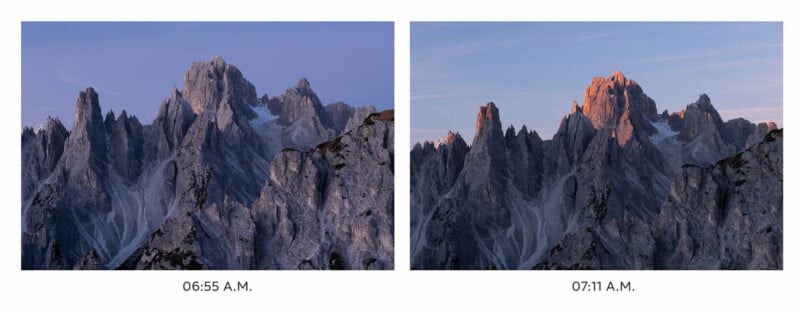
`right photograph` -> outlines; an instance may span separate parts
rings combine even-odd
[[[612,270],[783,270],[783,24],[779,22],[612,22],[412,22],[411,29],[410,261],[412,270],[496,270],[599,269]]]

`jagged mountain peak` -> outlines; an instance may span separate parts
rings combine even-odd
[[[607,80],[615,81],[624,85],[627,80],[628,80],[625,76],[620,70],[616,70],[612,75],[607,78]],[[630,81],[634,83],[636,82]]]
[[[712,104],[710,98],[707,94],[703,93],[698,98],[695,102],[691,104],[686,107],[685,111],[698,110],[702,113],[712,118],[717,122],[722,122],[721,118],[718,112]]]
[[[45,125],[45,131],[50,132],[52,128],[53,129],[57,128],[64,129],[63,131],[66,132],[66,130],[61,121],[58,117],[53,118],[53,117],[48,116]]]
[[[76,103],[75,116],[75,124],[82,124],[98,117],[102,120],[102,116],[100,114],[99,98],[97,93],[92,87],[88,87],[85,91],[80,92]]]
[[[446,140],[445,140],[448,145],[453,143],[457,141],[464,142],[463,138],[462,137],[458,131],[455,133],[451,132],[453,131],[448,131],[446,138]]]
[[[290,93],[301,96],[302,97],[306,97],[316,104],[314,105],[322,106],[320,101],[317,95],[313,89],[312,89],[310,81],[305,77],[301,77],[298,81],[296,85],[292,88],[286,90],[283,95],[284,97]]]
[[[623,88],[627,86],[633,87],[639,84],[635,81],[626,77],[621,71],[618,70],[613,73],[605,78],[599,76],[592,79],[590,86],[600,86],[618,88]]]
[[[138,123],[138,119],[134,116],[129,117],[126,111],[126,110],[123,109],[121,113],[117,116],[113,110],[109,110],[106,114],[105,121],[104,120],[106,127],[107,127],[116,122],[123,122],[131,120],[136,120]]]
[[[559,132],[563,128],[568,128],[574,124],[586,122],[591,124],[589,117],[581,113],[572,113],[568,114],[564,114],[560,120],[558,126]]]
[[[704,93],[699,96],[698,100],[694,103],[694,105],[702,109],[703,108],[709,108],[714,109],[711,105],[709,96],[705,93]]]
[[[289,88],[281,95],[268,99],[267,103],[267,107],[272,115],[279,116],[280,123],[285,124],[289,124],[306,117],[319,116],[322,112],[324,108],[315,92],[311,88],[310,82],[305,78],[301,78],[295,87]]]
[[[117,120],[116,117],[116,116],[113,110],[109,110],[106,114],[104,122],[107,128],[113,123]]]
[[[75,116],[71,134],[69,140],[68,146],[72,145],[75,152],[81,153],[86,151],[84,148],[88,147],[92,149],[92,154],[99,155],[105,148],[104,127],[104,123],[99,102],[99,97],[94,88],[89,87],[84,91],[80,92],[76,103]]]
[[[179,98],[182,98],[182,91],[176,86],[174,84],[170,93],[169,99],[173,101],[175,101]]]
[[[583,109],[582,106],[578,105],[577,101],[573,101],[573,103],[572,107],[570,111],[570,114],[575,114],[576,112],[579,113],[583,113]]]
[[[719,130],[723,124],[721,117],[718,112],[712,104],[708,95],[704,93],[700,95],[697,101],[686,106],[686,108],[679,112],[672,114],[679,119],[684,127],[694,127],[694,129],[690,128],[686,130],[693,131],[698,131],[707,126],[712,126]],[[697,134],[690,133],[692,138]]]
[[[216,55],[212,57],[211,63],[216,64],[222,65],[224,66],[226,64],[223,58],[224,57],[218,56],[220,55]]]
[[[295,87],[298,91],[312,91],[310,82],[309,81],[306,77],[302,77],[298,82]]]
[[[476,132],[466,161],[482,168],[470,173],[480,175],[486,173],[484,170],[488,170],[496,172],[503,175],[505,171],[505,140],[500,119],[499,109],[493,102],[489,102],[483,106],[479,107],[476,125]]]
[[[512,123],[506,130],[505,137],[507,139],[511,138],[516,137],[516,132],[515,128]]]
[[[68,180],[76,181],[70,185],[79,189],[83,187],[85,191],[94,193],[86,195],[87,201],[77,200],[76,206],[84,205],[99,209],[106,209],[108,203],[103,192],[96,192],[103,187],[98,185],[101,177],[106,175],[108,160],[105,124],[102,116],[98,93],[90,87],[79,93],[76,103],[76,109],[75,118],[71,132],[65,141],[62,158],[59,162],[59,166],[63,168]]]
[[[581,108],[582,113],[590,119],[595,128],[600,128],[608,126],[617,127],[622,116],[627,114],[629,119],[646,119],[652,121],[657,120],[657,113],[654,101],[647,96],[637,82],[626,77],[619,71],[606,78],[595,77],[585,91],[584,104]],[[577,104],[573,106],[577,109]]]
[[[487,131],[497,131],[502,133],[502,129],[500,121],[499,110],[493,102],[489,102],[484,106],[479,107],[479,112],[477,117],[476,126],[476,132],[475,136],[477,137],[486,132]]]
[[[689,104],[683,109],[681,111],[673,113],[670,115],[680,118],[686,118],[687,114],[695,114],[707,116],[711,117],[714,119],[720,119],[717,111],[711,103],[710,97],[707,94],[703,93],[698,98],[696,101]]]
[[[184,78],[184,85],[181,97],[190,103],[193,111],[199,115],[205,112],[215,112],[223,106],[231,106],[232,110],[237,111],[240,105],[256,105],[258,101],[254,86],[244,78],[240,70],[234,66],[225,62],[221,57],[217,56],[207,62],[194,62]]]
[[[449,147],[457,146],[462,149],[467,147],[466,141],[462,137],[459,132],[448,131],[448,132],[445,138],[439,138],[434,141],[425,141],[421,143],[420,142],[416,143],[412,149],[418,150],[420,151],[424,150],[427,152],[431,152],[435,150],[438,150],[443,147]]]

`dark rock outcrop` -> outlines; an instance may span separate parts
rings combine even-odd
[[[713,167],[705,168],[688,165],[683,167],[674,177],[669,198],[662,207],[653,227],[657,247],[655,267],[666,269],[782,269],[783,231],[783,187],[782,160],[783,130],[775,130],[767,134],[763,141],[750,147],[743,152],[717,162]]]

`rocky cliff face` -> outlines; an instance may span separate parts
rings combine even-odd
[[[768,133],[762,141],[733,156],[719,161],[713,167],[699,167],[687,165],[675,174],[668,199],[662,206],[659,215],[652,226],[657,248],[655,267],[669,269],[782,269],[782,235],[783,163],[782,158],[783,130],[775,130]]]
[[[22,172],[22,184],[23,202],[30,200],[30,197],[35,191],[41,181],[52,173],[62,155],[64,148],[64,144],[69,133],[58,119],[48,118],[45,128],[35,131],[31,128],[24,128],[22,135],[22,157],[24,170]]]
[[[335,139],[360,110],[341,103],[322,106],[304,78],[290,94],[273,99],[256,97],[255,88],[236,67],[217,57],[208,62],[196,62],[186,74],[182,92],[175,88],[151,125],[142,125],[136,117],[110,112],[102,119],[98,94],[91,88],[79,94],[75,122],[70,133],[56,120],[49,119],[46,129],[35,132],[28,128],[23,133],[23,180],[23,248],[22,265],[24,269],[208,269],[300,268],[292,265],[258,265],[259,260],[268,261],[288,254],[263,252],[255,243],[268,238],[259,235],[256,224],[264,222],[254,211],[271,212],[278,207],[264,204],[264,191],[271,179],[292,178],[280,175],[292,173],[271,163],[275,154],[282,160],[281,150],[288,148],[311,150],[322,140]],[[337,255],[347,260],[369,255],[380,260],[369,265],[347,264],[352,269],[392,267],[392,239],[385,240],[386,223],[393,222],[393,214],[383,212],[380,225],[374,225],[370,231],[347,239],[340,231],[333,241],[339,249]],[[391,192],[392,172],[379,169],[392,164],[372,159],[382,153],[393,153],[393,122],[380,121],[389,133],[377,132],[364,133],[360,138],[381,140],[384,145],[353,144],[349,151],[362,156],[338,158],[337,167],[351,166],[347,171],[372,172],[381,187],[388,185]],[[368,204],[380,201],[383,207],[393,205],[393,196],[377,198],[371,192],[368,198],[353,201],[329,200],[323,212],[375,208]],[[297,201],[306,196],[325,196],[327,187],[310,188],[320,193],[296,192],[299,187],[284,190],[283,196]],[[329,230],[344,230],[339,226],[350,226],[351,222],[338,219],[323,225]],[[318,223],[294,222],[297,231],[323,226]],[[267,113],[269,102],[281,102],[277,117]],[[348,181],[343,187],[354,192],[360,190],[358,182]],[[358,133],[359,126],[337,139]],[[380,239],[380,243],[367,243],[369,238]],[[296,180],[301,185],[312,181]],[[332,268],[326,264],[314,268]],[[297,133],[317,133],[304,136]]]
[[[91,87],[79,94],[76,104],[75,119],[71,133],[67,136],[61,136],[58,124],[53,124],[50,135],[45,131],[42,136],[52,138],[63,137],[63,141],[50,141],[54,146],[42,146],[42,150],[51,150],[63,144],[61,156],[50,174],[39,178],[35,187],[26,188],[22,190],[34,190],[27,193],[23,192],[22,197],[32,198],[27,202],[23,202],[23,227],[22,254],[22,268],[70,268],[90,251],[98,249],[103,242],[86,238],[93,232],[103,231],[110,235],[113,230],[102,226],[105,221],[102,216],[112,213],[112,198],[109,194],[109,186],[103,181],[110,172],[106,143],[106,131],[99,105],[98,95]],[[23,173],[32,170],[23,161]],[[113,242],[108,247],[115,249],[119,245]],[[31,147],[23,146],[23,151]]]
[[[252,212],[256,227],[255,267],[264,269],[393,269],[393,192],[393,119],[382,120],[376,116],[369,118],[361,125],[334,140],[321,144],[309,152],[287,150],[276,156],[271,167],[272,174],[253,206]]]
[[[716,162],[743,151],[768,125],[754,125],[741,118],[724,123],[705,95],[682,112],[657,114],[654,101],[645,95],[638,83],[617,72],[607,78],[595,78],[586,90],[584,104],[573,103],[570,113],[563,118],[555,135],[549,140],[543,140],[525,127],[519,132],[510,127],[503,137],[498,108],[492,102],[480,108],[476,125],[476,135],[471,146],[448,133],[447,143],[418,145],[411,151],[411,214],[412,218],[411,261],[414,269],[615,269],[690,268],[698,267],[662,263],[667,253],[671,253],[664,241],[674,238],[654,234],[667,208],[664,204],[674,195],[675,180],[672,176],[684,165],[702,165]],[[739,244],[728,246],[736,252],[747,252],[748,246]],[[777,268],[773,261],[758,268]],[[770,251],[773,257],[781,255],[774,246]],[[719,264],[718,268],[746,267]],[[782,196],[769,192],[780,203]],[[779,147],[771,152],[779,154]]]

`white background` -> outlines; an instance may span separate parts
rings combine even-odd
[[[797,9],[778,1],[717,1],[706,3],[698,1],[547,1],[527,4],[523,1],[493,0],[472,4],[462,1],[333,1],[311,0],[276,3],[237,0],[168,2],[145,1],[27,1],[20,3],[4,1],[1,12],[2,54],[0,133],[2,138],[0,198],[3,202],[0,214],[0,310],[64,308],[68,310],[153,309],[179,308],[192,310],[245,308],[262,310],[349,309],[423,309],[530,310],[548,308],[572,310],[586,306],[592,310],[616,309],[738,309],[796,310],[799,304],[797,253],[797,187],[797,139],[792,129],[797,118],[798,54],[799,22]],[[525,21],[784,21],[784,123],[788,130],[785,137],[784,271],[433,271],[409,271],[409,176],[409,112],[409,21],[496,21],[500,20]],[[21,102],[20,21],[82,21],[102,21],[241,21],[394,21],[395,25],[396,192],[395,201],[395,271],[219,271],[197,272],[175,271],[20,271],[20,142]],[[181,285],[186,281],[247,281],[253,292],[186,293]],[[599,281],[630,281],[635,292],[574,293],[571,284],[576,280]]]

